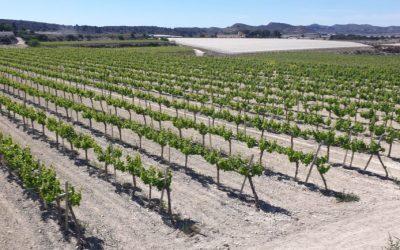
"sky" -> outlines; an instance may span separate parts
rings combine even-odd
[[[5,0],[0,0],[0,19],[14,19],[46,22],[71,25],[95,25],[99,26],[116,25],[126,25],[130,26],[143,25],[153,25],[167,27],[226,27],[236,23],[243,23],[251,25],[260,25],[272,22],[282,22],[297,25],[306,25],[316,23],[325,25],[355,23],[360,24],[369,24],[383,26],[400,25],[400,0],[129,0]]]

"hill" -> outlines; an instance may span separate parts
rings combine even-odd
[[[283,34],[293,34],[316,33],[366,35],[390,36],[393,35],[400,35],[400,26],[395,26],[383,27],[364,24],[351,24],[327,26],[316,24],[305,26],[299,26],[282,23],[272,22],[265,25],[254,26],[238,23],[226,28],[210,27],[211,28],[185,27],[170,28],[154,26],[105,26],[101,27],[97,26],[79,25],[63,25],[21,20],[16,20],[0,19],[0,25],[5,25],[9,27],[13,30],[20,30],[25,29],[37,32],[57,32],[65,34],[100,34],[123,33],[158,34],[175,35],[188,37],[207,36],[212,36],[221,33],[234,33],[248,31],[278,31]]]

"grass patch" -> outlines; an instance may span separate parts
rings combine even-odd
[[[389,239],[386,247],[385,248],[385,249],[390,250],[400,250],[400,239],[396,237],[393,237],[389,235]]]
[[[345,202],[356,202],[360,201],[360,197],[353,193],[349,193],[341,192],[343,193],[339,193],[335,196],[337,201],[338,202],[340,203]]]

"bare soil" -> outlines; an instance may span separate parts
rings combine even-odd
[[[40,203],[35,195],[23,189],[13,175],[9,173],[5,167],[0,167],[0,174],[0,243],[1,249],[74,249],[76,244],[73,238],[68,240],[62,233],[58,224],[52,218],[51,214],[41,209],[42,207]]]

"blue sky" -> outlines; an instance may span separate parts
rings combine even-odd
[[[351,23],[381,25],[381,26],[400,25],[400,0],[163,0],[48,0],[1,0],[0,18],[13,19],[20,19],[73,25],[78,24],[96,25],[100,26],[109,25],[154,25],[168,27],[185,27],[189,26],[206,27],[214,26],[225,27],[239,22],[254,25],[266,24],[271,21],[302,25],[317,23],[326,25]]]

